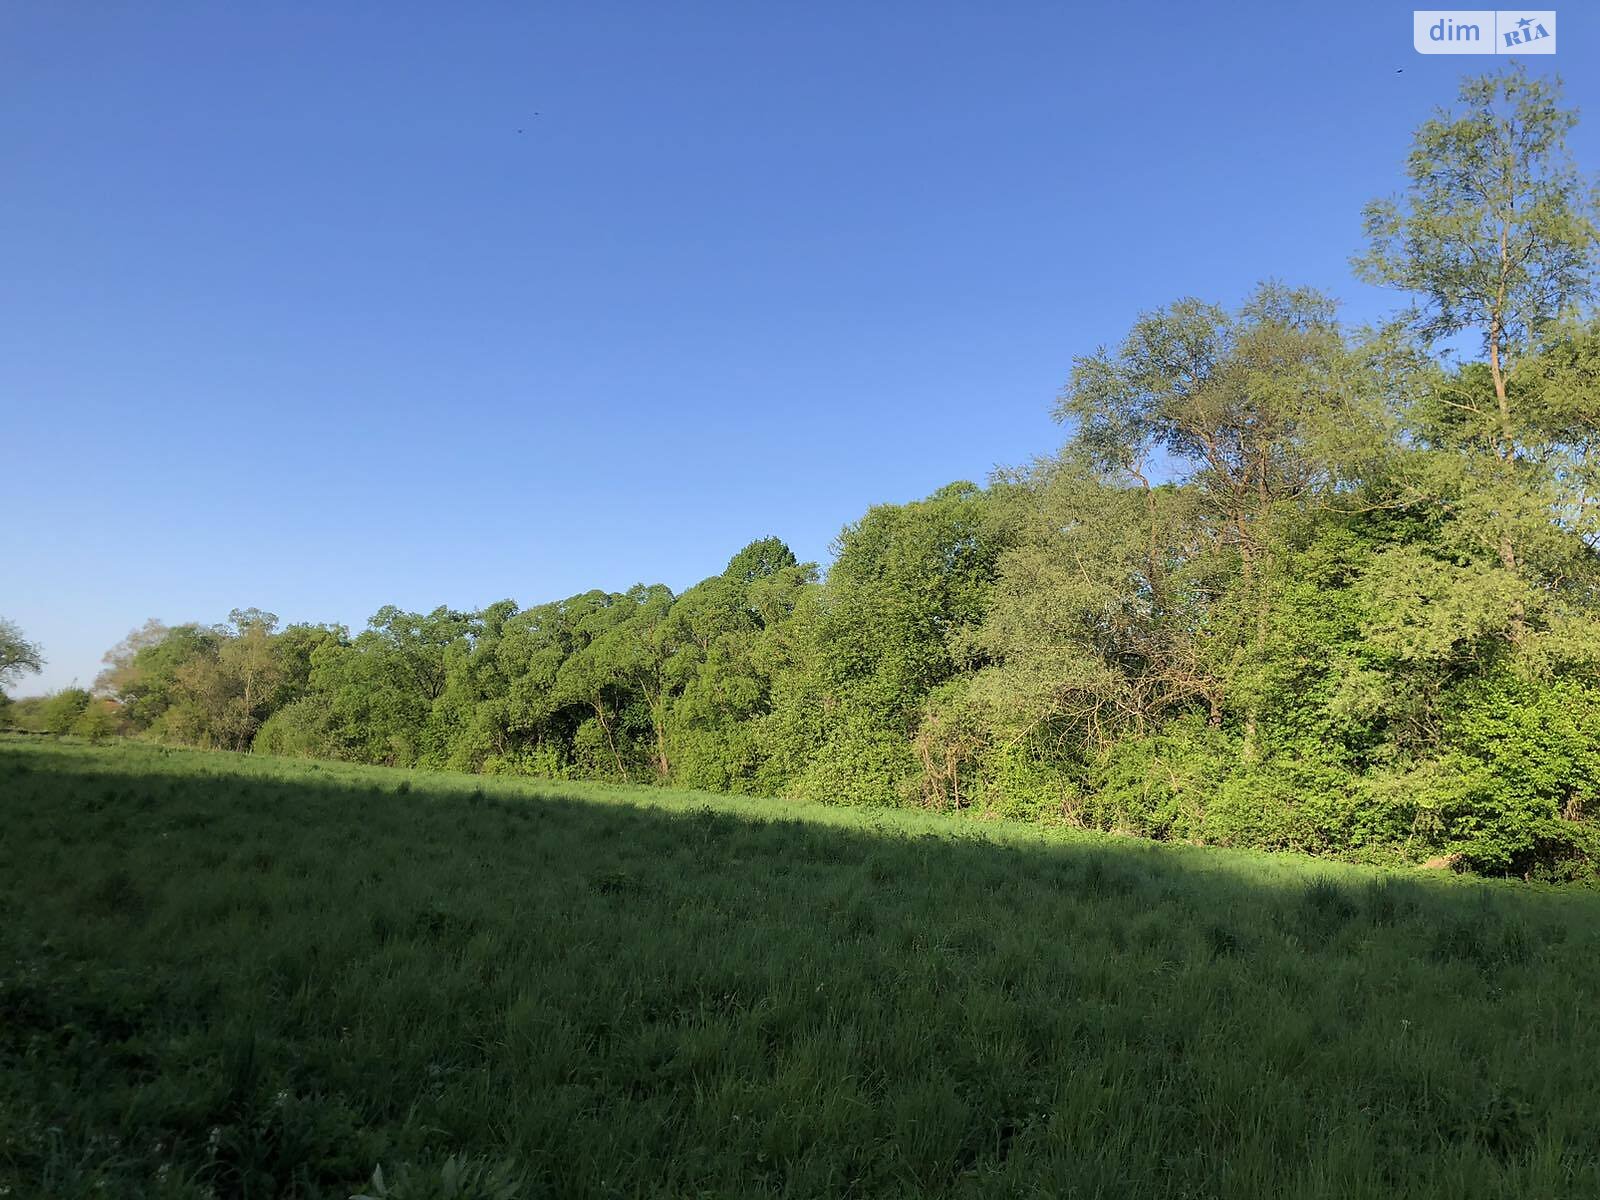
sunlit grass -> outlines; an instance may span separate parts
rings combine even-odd
[[[1600,902],[1588,895],[945,819],[628,789],[408,773],[118,745],[103,748],[5,739],[0,750],[0,1180],[16,1196],[340,1196],[374,1191],[377,1165],[392,1195],[432,1195],[443,1178],[518,1178],[525,1196],[1588,1196],[1600,1194],[1600,1041],[1593,1006],[1600,974]]]

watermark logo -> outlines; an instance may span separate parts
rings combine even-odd
[[[1414,10],[1414,48],[1421,54],[1554,54],[1556,50],[1556,12],[1552,10]]]

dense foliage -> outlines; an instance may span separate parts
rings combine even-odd
[[[1590,1016],[1600,968],[1596,895],[1191,847],[923,813],[381,768],[0,736],[0,1195],[58,1200],[351,1197],[606,1200],[622,1197],[1207,1197],[1384,1198],[1592,1197],[1600,1193],[1600,1027]]]
[[[979,486],[956,482],[920,502],[876,507],[842,532],[825,579],[775,538],[751,543],[720,573],[678,595],[660,585],[585,594],[523,610],[508,600],[479,611],[377,612],[366,630],[290,625],[254,609],[233,613],[226,627],[147,625],[111,654],[100,688],[128,728],[180,743],[374,763],[673,785],[871,805],[917,805],[1058,820],[1153,837],[1369,857],[1435,858],[1477,870],[1561,878],[1592,875],[1600,856],[1600,327],[1588,306],[1595,253],[1592,190],[1565,157],[1570,115],[1553,86],[1516,71],[1467,81],[1458,110],[1427,121],[1414,138],[1406,195],[1369,206],[1362,276],[1402,290],[1408,307],[1385,329],[1345,329],[1329,297],[1272,281],[1232,309],[1188,298],[1141,316],[1121,344],[1078,359],[1056,409],[1072,436],[1058,455]]]

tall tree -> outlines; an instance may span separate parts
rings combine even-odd
[[[1374,434],[1378,411],[1339,329],[1334,302],[1317,292],[1264,282],[1236,313],[1190,298],[1141,316],[1118,349],[1079,359],[1056,408],[1057,419],[1075,424],[1073,454],[1101,472],[1109,484],[1133,484],[1145,495],[1146,561],[1142,576],[1159,608],[1166,574],[1162,561],[1166,509],[1156,497],[1156,469],[1192,485],[1205,512],[1219,572],[1237,562],[1237,582],[1218,618],[1231,618],[1227,636],[1246,669],[1260,657],[1267,634],[1270,599],[1266,575],[1268,547],[1285,506],[1305,506],[1350,483],[1342,468]],[[1244,753],[1253,756],[1259,704],[1246,695]]]
[[[801,595],[815,585],[815,566],[799,564],[791,550],[777,538],[765,538],[752,543],[733,556],[725,570],[687,590],[675,600],[664,633],[673,650],[665,665],[671,693],[668,717],[673,780],[687,786],[728,791],[761,790],[761,758],[758,728],[771,707],[772,665],[766,653],[777,628],[789,620]]]
[[[959,480],[923,500],[903,505],[879,505],[842,531],[836,543],[837,558],[822,587],[801,602],[779,642],[782,666],[773,684],[772,714],[763,723],[764,752],[800,793],[841,802],[893,803],[916,788],[917,764],[911,741],[926,696],[966,666],[965,640],[982,619],[991,596],[998,558],[1015,531],[1014,489],[1005,481],[987,490]]]
[[[1489,365],[1495,407],[1485,429],[1499,457],[1510,458],[1516,451],[1517,427],[1507,380],[1515,358],[1534,349],[1541,331],[1589,295],[1593,283],[1594,191],[1574,167],[1565,142],[1578,114],[1561,106],[1561,83],[1530,76],[1520,64],[1504,72],[1466,80],[1459,93],[1460,111],[1442,111],[1417,129],[1407,167],[1409,187],[1404,198],[1376,200],[1367,206],[1364,219],[1371,246],[1354,264],[1367,281],[1400,288],[1415,297],[1405,320],[1428,345],[1467,332],[1479,340]]]
[[[1596,239],[1595,190],[1574,167],[1566,145],[1577,114],[1561,105],[1560,83],[1529,75],[1521,66],[1468,80],[1461,86],[1458,110],[1440,112],[1417,129],[1407,166],[1408,188],[1403,197],[1373,201],[1365,211],[1369,249],[1354,262],[1362,278],[1412,295],[1403,323],[1427,349],[1467,336],[1486,358],[1486,378],[1465,370],[1437,389],[1436,404],[1449,412],[1452,435],[1464,445],[1485,448],[1493,459],[1492,476],[1470,470],[1461,490],[1468,506],[1481,512],[1504,570],[1526,574],[1529,522],[1540,524],[1540,473],[1523,470],[1540,452],[1539,389],[1517,389],[1515,378],[1518,363],[1537,354],[1546,334],[1592,294]],[[1520,642],[1526,614],[1518,612],[1512,634]],[[1492,485],[1494,496],[1484,497],[1482,484]]]
[[[570,621],[577,640],[555,672],[554,695],[557,705],[585,708],[591,716],[575,732],[575,738],[587,750],[602,750],[615,770],[615,777],[626,782],[630,777],[631,746],[625,727],[626,710],[632,698],[622,675],[628,664],[631,641],[617,631],[637,612],[637,597],[593,591],[564,603],[562,617]]]
[[[152,618],[105,655],[105,668],[96,681],[96,690],[118,698],[130,727],[140,731],[152,729],[181,741],[201,741],[208,746],[210,723],[193,693],[193,681],[214,662],[224,631],[192,623],[169,627]]]

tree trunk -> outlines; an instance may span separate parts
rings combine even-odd
[[[1515,431],[1509,405],[1508,388],[1501,346],[1504,329],[1504,312],[1507,289],[1507,276],[1510,270],[1507,226],[1502,222],[1499,240],[1501,270],[1494,305],[1490,318],[1489,341],[1489,364],[1495,393],[1499,424],[1495,454],[1508,475],[1515,467]],[[1502,530],[1499,537],[1498,554],[1503,567],[1515,575],[1520,571],[1515,545],[1509,530]],[[1520,644],[1524,638],[1526,615],[1523,603],[1520,598],[1513,602],[1511,639],[1514,644]]]
[[[660,780],[665,782],[670,775],[670,766],[665,737],[664,724],[664,715],[655,704],[651,707],[656,743],[656,769]]]
[[[602,702],[596,701],[592,706],[596,714],[596,718],[605,734],[621,779],[626,783],[628,779],[627,772],[614,738],[610,725],[606,718]]]

